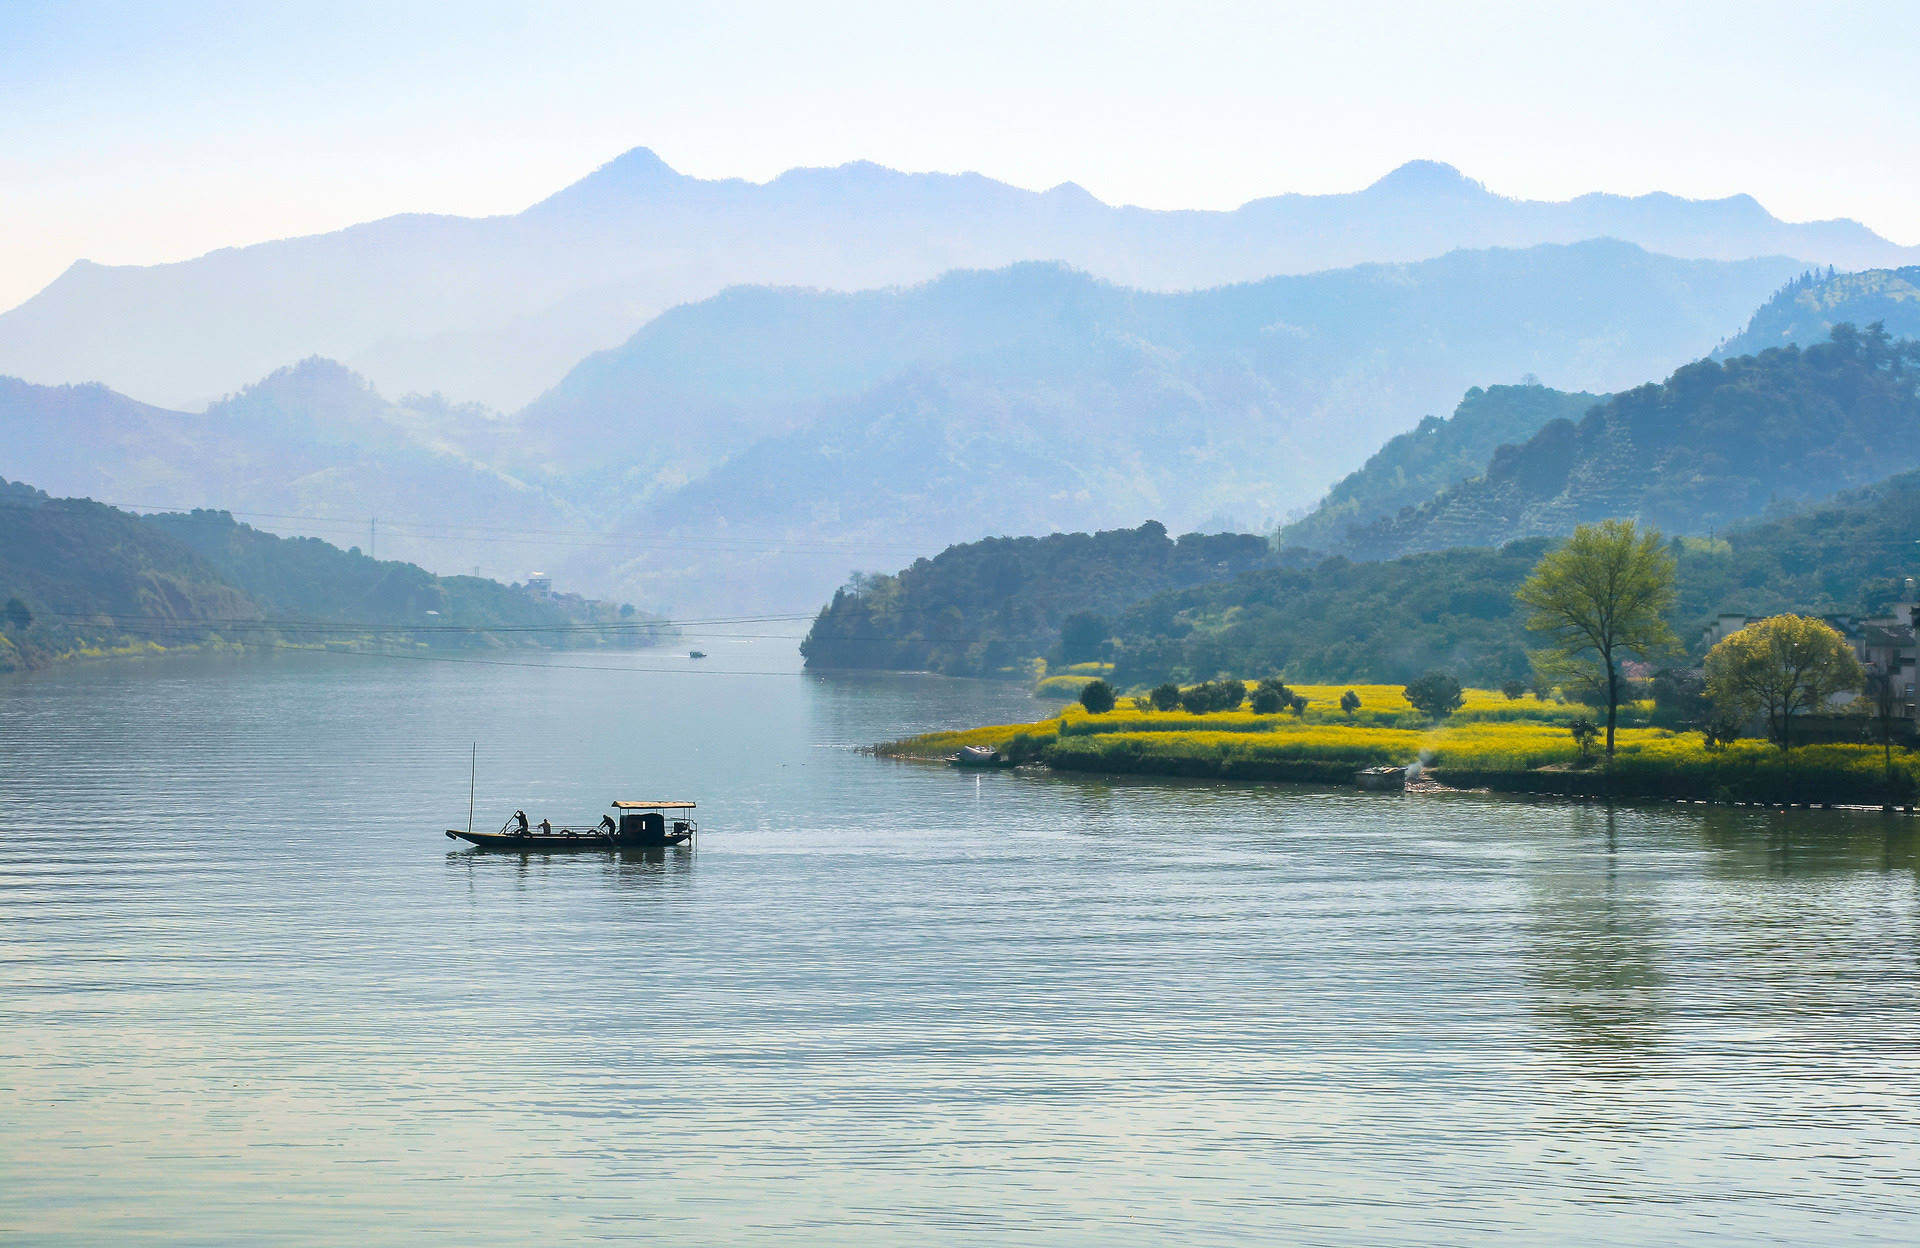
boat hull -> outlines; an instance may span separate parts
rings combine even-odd
[[[1368,768],[1355,773],[1355,783],[1360,789],[1376,791],[1401,791],[1405,788],[1408,770],[1404,767],[1391,767],[1381,766]]]
[[[447,829],[449,839],[466,840],[482,850],[522,853],[547,853],[661,848],[684,843],[691,838],[688,833],[669,833],[660,838],[618,840],[605,834],[576,834],[559,832],[551,834],[487,833]]]

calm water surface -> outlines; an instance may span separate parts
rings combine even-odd
[[[962,774],[853,754],[850,746],[926,728],[1037,714],[1020,689],[908,676],[802,677],[789,642],[701,642],[715,656],[570,655],[501,666],[308,655],[77,667],[0,682],[0,1240],[23,1243],[1007,1243],[1911,1243],[1920,1238],[1920,923],[1913,823],[1874,815],[1541,805],[1505,800]],[[466,821],[468,745],[478,741],[480,826],[523,805],[534,818],[594,819],[613,797],[697,797],[703,830],[697,851],[521,859],[461,852],[441,832]]]

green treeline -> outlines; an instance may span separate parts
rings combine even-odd
[[[1490,686],[1530,677],[1522,615],[1513,595],[1551,541],[1532,537],[1495,549],[1459,549],[1366,564],[1331,558],[1310,569],[1271,568],[1225,583],[1155,596],[1122,614],[1109,648],[1115,683],[1126,688],[1170,679],[1197,680],[1222,672],[1251,675],[1277,672],[1292,680],[1405,682],[1433,668],[1450,671],[1468,683]],[[1732,528],[1710,539],[1670,538],[1677,565],[1677,602],[1670,617],[1682,641],[1697,651],[1700,629],[1719,612],[1764,615],[1786,611],[1871,615],[1903,597],[1904,578],[1920,575],[1920,472],[1911,472],[1791,516]]]
[[[1020,538],[995,538],[951,547],[933,559],[921,559],[897,575],[861,576],[839,591],[818,616],[801,648],[809,667],[928,670],[957,675],[991,675],[1011,671],[1066,644],[1068,663],[1094,656],[1080,651],[1104,646],[1115,618],[1125,607],[1155,593],[1224,579],[1273,562],[1270,542],[1253,535],[1185,535],[1174,541],[1157,521],[1136,529]]]
[[[238,523],[226,512],[210,511],[142,517],[84,499],[55,499],[24,485],[0,481],[0,603],[18,603],[18,609],[0,620],[0,670],[38,666],[61,657],[209,644],[351,644],[375,637],[442,649],[513,644],[556,646],[645,643],[670,636],[670,630],[647,617],[610,604],[543,600],[482,577],[432,575],[412,564],[377,560],[310,538],[282,538]]]
[[[1113,682],[1124,690],[1171,679],[1193,683],[1222,673],[1258,677],[1275,673],[1296,681],[1405,682],[1436,668],[1483,687],[1530,678],[1524,630],[1513,595],[1551,540],[1532,537],[1497,548],[1459,549],[1362,564],[1334,556],[1308,566],[1278,564],[1151,595],[1109,615],[1094,613],[1106,632],[1073,656],[1111,660]],[[1678,569],[1678,602],[1670,617],[1683,642],[1694,643],[1701,627],[1722,610],[1762,616],[1783,611],[1872,615],[1902,597],[1904,577],[1920,575],[1920,472],[1913,471],[1789,516],[1730,528],[1711,538],[1670,538]],[[979,673],[994,670],[981,663],[940,667],[939,657],[991,654],[1002,668],[1060,650],[1060,624],[1085,602],[1065,550],[1096,542],[1078,534],[1077,538],[1023,539],[1026,561],[1001,565],[1005,597],[995,601],[995,583],[968,577],[967,613],[946,616],[960,640],[943,647],[903,624],[940,618],[926,604],[952,605],[959,586],[947,573],[980,567],[973,547],[957,547],[871,589],[844,590],[821,615],[806,649],[813,666],[915,667]],[[996,632],[998,601],[1013,609],[1042,596],[1047,610],[1032,609],[1019,632]],[[1126,581],[1110,564],[1102,566],[1107,611]],[[1021,567],[1052,570],[1038,587],[1014,572]],[[821,645],[830,628],[839,640]]]

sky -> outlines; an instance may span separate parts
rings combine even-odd
[[[1852,216],[1899,243],[1920,243],[1920,78],[1910,3],[1428,3],[934,4],[460,3],[103,3],[0,0],[0,309],[22,302],[76,260],[151,264],[411,211],[483,215],[516,211],[641,144],[687,174],[767,180],[785,169],[867,159],[910,171],[977,171],[1031,189],[1074,180],[1104,200],[1158,207],[1227,208],[1267,194],[1356,190],[1409,158],[1445,160],[1504,195],[1556,200],[1595,190],[1711,197],[1746,192],[1789,221]]]

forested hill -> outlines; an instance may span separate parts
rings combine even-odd
[[[1122,688],[1227,675],[1251,678],[1277,674],[1301,682],[1401,682],[1438,667],[1481,686],[1528,677],[1526,634],[1512,594],[1552,540],[1535,537],[1494,548],[1446,550],[1367,564],[1333,556],[1308,566],[1258,555],[1251,538],[1184,538],[1176,545],[1149,531],[975,544],[842,591],[819,619],[807,643],[810,666],[929,668],[966,673],[1025,672],[1020,661],[1045,655],[1110,658]],[[1679,599],[1671,621],[1684,643],[1694,644],[1702,626],[1720,611],[1875,614],[1901,598],[1903,578],[1920,575],[1920,472],[1909,472],[1779,519],[1732,527],[1711,539],[1670,537],[1679,570]],[[1192,576],[1187,585],[1125,600],[1158,576]],[[1061,654],[1059,626],[1071,620],[1077,654]],[[1220,556],[1230,565],[1247,558],[1262,566],[1222,576]],[[1159,559],[1154,576],[1134,560]]]
[[[1764,512],[1771,505],[1804,503],[1920,465],[1920,343],[1893,340],[1875,326],[1863,332],[1845,324],[1834,327],[1829,340],[1805,349],[1786,347],[1721,362],[1707,359],[1681,368],[1667,380],[1614,396],[1577,422],[1556,419],[1524,443],[1497,450],[1484,475],[1455,485],[1413,511],[1349,530],[1341,552],[1364,560],[1462,546],[1488,546],[1520,536],[1566,534],[1578,523],[1613,517],[1637,517],[1671,533],[1702,533]]]
[[[1533,537],[1496,549],[1454,549],[1364,565],[1333,557],[1310,569],[1279,567],[1257,570],[1229,581],[1157,595],[1122,613],[1105,644],[1121,686],[1145,685],[1169,678],[1192,681],[1224,673],[1252,678],[1278,673],[1294,681],[1401,682],[1437,668],[1483,686],[1528,676],[1525,648],[1530,643],[1512,595],[1550,541]],[[1678,569],[1678,602],[1670,618],[1682,642],[1695,647],[1703,625],[1719,612],[1875,614],[1902,598],[1904,577],[1920,575],[1920,472],[1911,472],[1780,519],[1731,528],[1712,540],[1671,538]]]
[[[1920,265],[1897,269],[1878,269],[1847,273],[1808,273],[1790,282],[1754,313],[1747,327],[1713,353],[1718,359],[1757,353],[1768,348],[1789,345],[1808,346],[1826,339],[1835,325],[1847,322],[1859,327],[1878,323],[1894,338],[1920,338]]]
[[[518,588],[475,577],[438,577],[406,562],[380,561],[309,538],[283,539],[237,523],[224,511],[140,516],[84,499],[56,499],[30,487],[0,480],[0,605],[0,671],[33,666],[67,655],[222,642],[362,643],[372,639],[435,647],[637,644],[670,636],[671,630],[629,608],[578,600],[539,599]]]
[[[1173,541],[1161,524],[1152,521],[1136,529],[987,540],[954,546],[895,575],[862,576],[836,594],[818,616],[801,647],[809,668],[871,668],[936,671],[956,675],[994,675],[1054,650],[1068,621],[1097,641],[1108,633],[1119,610],[1154,593],[1226,578],[1272,562],[1271,543],[1256,535],[1185,535]]]
[[[1522,442],[1556,419],[1577,419],[1606,397],[1583,392],[1564,392],[1536,384],[1475,387],[1466,393],[1449,419],[1426,416],[1415,429],[1392,438],[1360,468],[1335,485],[1310,515],[1280,529],[1279,544],[1321,550],[1339,550],[1349,528],[1383,519],[1427,501],[1446,488],[1481,473],[1499,446]]]

